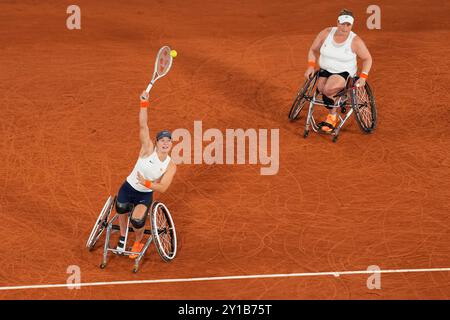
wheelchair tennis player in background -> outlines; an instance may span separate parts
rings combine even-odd
[[[304,75],[308,79],[314,75],[317,62],[317,58],[320,54],[318,64],[320,68],[318,76],[317,87],[322,94],[324,103],[329,110],[326,120],[324,122],[329,126],[322,126],[322,130],[326,132],[331,132],[336,126],[338,122],[337,109],[333,97],[345,87],[349,77],[355,77],[357,72],[357,57],[361,59],[362,63],[362,68],[355,86],[360,87],[364,87],[372,65],[372,57],[362,39],[352,31],[354,20],[353,14],[350,10],[344,9],[339,14],[336,27],[329,27],[321,31],[314,40],[308,54],[308,67]]]
[[[130,221],[135,233],[135,241],[131,250],[134,252],[141,252],[144,246],[141,242],[144,234],[144,227],[149,210],[153,200],[153,192],[155,191],[163,193],[167,190],[171,183],[176,172],[176,166],[169,154],[172,147],[172,140],[171,133],[166,130],[160,131],[156,136],[155,146],[150,137],[148,123],[148,114],[149,98],[148,94],[145,90],[140,97],[140,110],[139,114],[140,136],[141,148],[139,153],[139,157],[132,171],[120,188],[117,198],[116,205],[116,210],[119,215],[120,237],[117,247],[118,253],[125,250],[125,238],[127,225],[128,213],[133,212]],[[135,259],[138,255],[133,254],[128,257]]]

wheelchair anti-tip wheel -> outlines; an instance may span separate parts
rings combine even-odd
[[[156,247],[157,251],[160,256],[164,261],[168,262],[174,259],[176,255],[177,251],[177,240],[175,226],[169,211],[167,207],[161,202],[155,201],[153,204],[151,214],[151,229],[152,237]]]
[[[86,246],[89,250],[93,250],[97,242],[104,231],[108,223],[108,219],[113,207],[115,203],[115,197],[109,196],[102,209],[94,225],[86,244]]]
[[[377,113],[375,101],[372,91],[368,83],[366,82],[364,87],[358,87],[354,89],[352,97],[352,107],[354,110],[356,119],[359,126],[362,131],[366,133],[370,133],[376,128],[377,120]]]
[[[317,81],[318,77],[318,71],[316,71],[313,76],[305,81],[303,87],[299,91],[291,107],[288,117],[290,121],[294,121],[298,119],[301,111],[307,102],[311,101],[312,96],[313,96]]]

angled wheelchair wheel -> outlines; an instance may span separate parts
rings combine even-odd
[[[92,250],[107,226],[109,216],[114,206],[115,201],[115,197],[109,196],[102,209],[94,225],[86,244],[86,247],[90,250]]]
[[[357,122],[361,130],[366,133],[370,133],[376,128],[377,120],[377,113],[375,100],[370,87],[368,83],[366,82],[364,87],[355,88],[353,92],[352,103],[352,107],[354,111]]]
[[[174,259],[176,255],[177,251],[177,240],[175,226],[173,220],[167,207],[161,202],[155,201],[152,206],[151,217],[151,229],[152,237],[156,247],[157,251],[160,256],[164,261],[168,262]]]
[[[318,77],[318,71],[316,71],[313,76],[309,79],[307,79],[302,87],[299,91],[291,107],[288,117],[290,121],[294,121],[298,119],[301,111],[307,102],[311,100],[314,92]]]

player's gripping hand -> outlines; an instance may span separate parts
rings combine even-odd
[[[367,81],[363,78],[360,78],[356,81],[355,86],[358,87],[364,87],[366,82]]]
[[[141,93],[140,98],[140,104],[141,108],[147,108],[149,105],[149,92],[148,94],[145,90]]]
[[[314,74],[315,70],[315,68],[311,66],[309,66],[306,70],[304,75],[306,79],[310,79]]]
[[[149,99],[149,92],[148,94],[145,90],[141,93],[140,98],[141,103],[143,101],[148,101]]]

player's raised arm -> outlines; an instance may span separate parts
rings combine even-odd
[[[148,155],[152,152],[153,148],[153,143],[150,138],[149,132],[148,121],[148,116],[149,96],[147,92],[143,91],[140,97],[140,105],[139,120],[140,134],[141,148],[139,156],[142,157]]]

